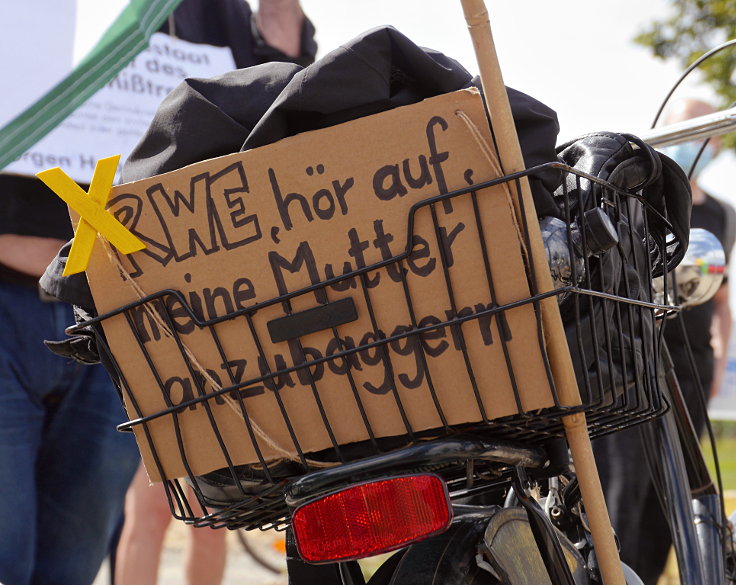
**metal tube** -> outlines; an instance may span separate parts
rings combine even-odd
[[[695,517],[696,531],[701,553],[703,567],[705,574],[705,583],[712,585],[723,585],[725,581],[725,571],[722,552],[723,546],[721,539],[721,527],[723,523],[721,515],[721,503],[718,495],[703,495],[692,500],[693,509]]]
[[[665,506],[664,512],[670,526],[679,569],[681,585],[705,585],[703,565],[696,532],[686,468],[682,452],[678,441],[676,424],[670,411],[664,416],[640,426],[643,442],[652,452],[651,464],[659,465],[659,475],[663,483],[661,495]]]
[[[697,140],[720,135],[736,130],[736,106],[732,108],[711,114],[694,118],[677,123],[641,132],[637,136],[654,147],[659,147]]]
[[[353,461],[334,467],[312,472],[296,479],[284,490],[287,504],[293,507],[342,483],[354,483],[357,478],[380,477],[398,469],[409,469],[429,464],[436,465],[467,461],[473,459],[498,462],[510,465],[519,465],[529,468],[542,468],[547,461],[546,453],[542,448],[530,446],[522,446],[501,441],[475,439],[458,437],[418,443],[408,447]]]
[[[693,498],[697,495],[713,495],[717,493],[701,451],[697,434],[688,411],[680,385],[674,370],[674,365],[669,350],[664,346],[661,356],[667,383],[670,392],[672,415],[676,420],[680,444],[686,463],[687,475],[690,488]],[[673,326],[679,323],[672,323]]]

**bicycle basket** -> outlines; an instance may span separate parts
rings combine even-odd
[[[533,254],[538,237],[519,191],[527,176],[550,170],[550,165],[503,177],[473,131],[486,122],[478,94],[459,92],[410,106],[412,115],[396,110],[199,165],[117,189],[110,208],[154,243],[145,219],[160,225],[161,214],[141,215],[145,192],[149,202],[166,202],[172,223],[183,213],[185,188],[176,179],[185,176],[192,190],[203,184],[207,202],[201,220],[177,235],[170,230],[143,256],[124,258],[97,248],[88,274],[97,305],[114,305],[93,322],[101,324],[100,347],[109,353],[132,421],[122,426],[135,431],[150,476],[165,480],[175,516],[198,524],[251,528],[284,527],[290,517],[282,493],[289,481],[308,472],[462,432],[536,445],[564,436],[560,416],[580,410],[588,412],[593,436],[658,414],[664,407],[658,391],[656,311],[660,308],[651,301],[651,251],[664,255],[664,233],[652,233],[643,199],[565,165],[552,165],[563,177],[559,193],[564,247],[571,261],[566,285],[554,290],[539,274],[545,258]],[[339,150],[345,136],[371,136],[371,124],[396,128],[399,117],[406,136],[381,135],[380,149],[367,139],[359,161],[408,161],[403,152],[422,152],[435,129],[441,129],[444,152],[418,158],[419,175],[405,163],[368,166],[375,199],[344,199],[364,217],[359,227],[340,221],[338,185],[316,192],[311,203],[298,191],[276,195],[277,220],[270,224],[237,204],[239,195],[257,192],[245,179],[263,166],[272,197],[290,165],[314,177],[339,166],[329,150]],[[590,211],[600,209],[610,221],[618,241],[609,249],[574,260],[588,246]],[[566,399],[560,385],[560,357],[570,346],[583,402]],[[151,266],[170,262],[199,268],[161,271],[182,283],[147,295]],[[222,222],[225,210],[252,234],[237,244]],[[322,169],[289,158],[288,152],[313,160],[315,135],[320,139]],[[197,511],[186,496],[182,476],[195,489]],[[222,248],[239,261],[210,262]],[[289,212],[300,217],[299,234],[285,223]],[[222,192],[231,205],[217,208],[213,193]],[[402,192],[395,178],[400,175],[413,187]],[[332,238],[318,250],[315,238],[323,241],[326,226]],[[94,281],[104,270],[115,285]],[[582,182],[599,187],[586,199]],[[219,237],[217,251],[201,237]],[[403,205],[403,214],[389,210],[388,203]],[[495,176],[494,180],[475,182],[477,176]],[[332,221],[319,226],[320,212]],[[256,252],[255,241],[264,244],[266,252]],[[559,321],[558,296],[566,326]],[[340,251],[338,233],[346,234]],[[275,251],[291,245],[290,254]]]

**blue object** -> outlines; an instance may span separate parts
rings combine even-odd
[[[30,583],[53,583],[59,585],[82,585],[92,583],[108,550],[108,540],[121,514],[125,493],[140,461],[134,436],[115,430],[125,417],[120,401],[109,377],[101,366],[86,366],[54,355],[44,347],[42,340],[64,338],[64,328],[73,322],[71,306],[61,303],[41,301],[35,288],[0,281],[0,462],[0,581],[6,585],[24,585]]]

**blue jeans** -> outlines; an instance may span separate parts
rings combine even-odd
[[[122,512],[125,493],[140,460],[134,437],[115,429],[125,415],[114,387],[102,366],[87,366],[53,355],[41,341],[65,339],[64,328],[74,323],[71,308],[66,304],[41,302],[35,289],[0,282],[0,584],[88,585],[92,583],[108,550],[108,541]]]

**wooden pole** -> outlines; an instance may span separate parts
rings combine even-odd
[[[488,14],[483,0],[461,0],[479,66],[481,83],[485,97],[502,169],[507,174],[522,171],[525,167],[493,40]],[[563,424],[575,467],[593,539],[600,571],[605,585],[626,585],[593,454],[584,413],[563,416]],[[572,405],[581,403],[567,346],[563,339],[549,344],[548,349],[561,404]],[[521,183],[521,192],[532,248],[536,277],[540,290],[553,290],[538,223],[528,182],[524,179]],[[558,307],[554,298],[541,303],[543,323],[561,322]]]

